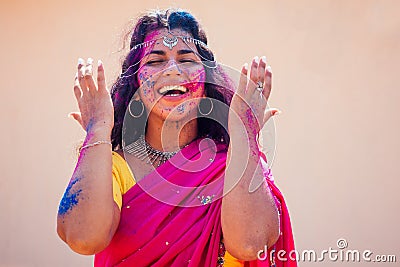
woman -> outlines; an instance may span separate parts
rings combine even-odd
[[[93,60],[79,61],[74,90],[80,111],[71,114],[87,132],[74,173],[61,201],[58,214],[57,229],[59,236],[75,251],[81,254],[95,254],[95,266],[275,266],[297,266],[294,260],[276,258],[273,252],[278,249],[288,251],[294,249],[289,217],[282,195],[273,183],[265,156],[260,152],[257,140],[259,131],[270,117],[278,113],[277,108],[265,112],[271,87],[271,72],[266,63],[265,57],[253,59],[249,69],[244,64],[236,94],[231,82],[208,47],[205,33],[191,14],[178,10],[148,12],[140,17],[132,33],[129,52],[122,65],[122,73],[113,86],[110,95],[106,88],[104,68],[100,60],[97,69],[97,85],[93,78]]]

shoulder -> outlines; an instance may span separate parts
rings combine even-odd
[[[113,176],[118,183],[120,187],[122,194],[126,193],[135,183],[134,177],[132,172],[126,160],[125,159],[124,154],[122,150],[118,150],[116,151],[112,151],[112,160],[113,168],[112,166]]]
[[[116,151],[112,151],[112,159],[113,171],[115,171],[121,174],[123,174],[130,173],[130,169],[125,159],[124,154],[122,150],[118,150]]]
[[[115,150],[117,151],[112,151],[112,159],[113,167],[120,169],[126,165],[127,165],[123,151],[124,150]]]

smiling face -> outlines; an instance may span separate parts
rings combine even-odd
[[[197,114],[197,107],[201,98],[205,96],[204,89],[205,71],[194,45],[189,46],[179,37],[177,44],[171,48],[164,44],[163,36],[173,37],[168,34],[168,29],[160,29],[152,32],[147,35],[144,41],[157,40],[154,45],[150,45],[144,49],[143,55],[137,75],[140,86],[139,91],[139,96],[145,107],[150,119],[154,116],[158,117],[164,120],[178,121],[189,116],[194,118]],[[188,36],[193,37],[189,33],[180,29],[175,29],[170,32],[175,36]]]

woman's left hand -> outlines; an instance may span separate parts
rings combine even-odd
[[[243,259],[256,257],[257,253],[266,246],[271,247],[279,237],[279,217],[273,196],[266,182],[266,166],[261,159],[257,135],[269,118],[279,112],[277,109],[266,109],[271,90],[271,70],[267,65],[265,57],[262,57],[260,62],[255,56],[248,71],[247,64],[242,67],[238,88],[232,99],[229,112],[228,127],[230,139],[227,155],[224,183],[224,196],[222,200],[221,215],[221,222],[224,235],[224,243],[227,250]],[[263,83],[262,88],[257,88],[258,82]],[[246,77],[249,72],[249,81]]]
[[[249,71],[246,63],[242,68],[238,88],[231,101],[228,124],[229,131],[231,134],[237,130],[245,128],[246,132],[251,139],[256,138],[258,134],[270,117],[281,112],[276,108],[266,109],[271,90],[272,73],[269,64],[267,67],[266,57],[264,56],[259,60],[257,56],[252,60],[250,68],[249,79],[247,77]]]

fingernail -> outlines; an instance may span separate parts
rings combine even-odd
[[[262,62],[265,63],[267,62],[266,56],[262,56],[261,59]]]
[[[272,69],[270,65],[269,65],[265,68],[270,72],[272,72]]]
[[[280,110],[275,110],[273,114],[274,115],[279,115],[283,112]]]
[[[248,70],[248,63],[245,63],[243,67],[244,67],[245,70]]]
[[[70,112],[67,116],[68,118],[72,118],[72,114]]]
[[[259,61],[259,57],[257,56],[254,57],[254,62],[258,63]]]
[[[98,67],[102,66],[103,64],[103,63],[99,58],[98,63]]]
[[[93,59],[92,58],[88,58],[87,61],[87,65],[92,65],[93,63]]]
[[[84,60],[82,58],[78,58],[78,65],[83,65],[84,64]]]

